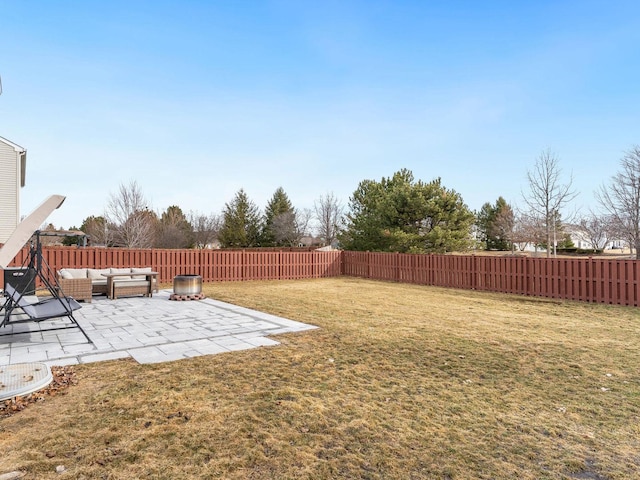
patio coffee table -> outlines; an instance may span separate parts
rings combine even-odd
[[[148,297],[152,296],[154,278],[158,276],[158,272],[144,272],[140,273],[108,273],[103,274],[107,279],[107,297],[110,299],[116,299],[118,295],[143,295]],[[118,277],[128,277],[126,280],[118,281]],[[145,280],[132,278],[133,277],[141,277],[144,276]]]

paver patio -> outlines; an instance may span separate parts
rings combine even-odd
[[[94,343],[90,345],[77,328],[49,331],[41,331],[54,326],[69,325],[68,319],[57,319],[39,323],[31,322],[11,325],[0,330],[0,366],[28,362],[42,362],[51,366],[84,363],[131,357],[140,363],[155,363],[177,360],[197,356],[275,345],[279,342],[267,336],[313,329],[317,327],[211,299],[188,301],[169,301],[170,290],[163,290],[151,297],[132,297],[109,300],[104,297],[94,297],[92,303],[82,304],[82,308],[74,313],[76,319]]]

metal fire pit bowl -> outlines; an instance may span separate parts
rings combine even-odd
[[[188,274],[184,275],[178,275],[174,277],[173,286],[173,293],[170,297],[171,300],[199,300],[203,298],[202,289],[202,279],[201,275]]]

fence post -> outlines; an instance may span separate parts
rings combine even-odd
[[[477,262],[478,264],[478,257],[474,254],[472,255],[471,274],[471,289],[473,290],[477,290],[477,285],[478,267]]]
[[[242,281],[246,280],[246,260],[245,256],[246,252],[244,249],[242,249],[240,259],[241,257],[241,279]]]

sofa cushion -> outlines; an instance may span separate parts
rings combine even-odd
[[[143,274],[144,275],[132,275],[133,280],[134,279],[141,280],[146,280],[146,274],[145,276],[144,273],[151,272],[152,271],[151,267],[146,267],[142,268],[131,268],[131,272],[134,273],[143,273]]]
[[[69,272],[65,269],[60,269],[59,271],[58,269],[58,273],[61,279],[71,279],[73,278],[70,272]]]
[[[148,286],[150,282],[143,280],[138,280],[127,278],[123,279],[119,277],[118,276],[118,280],[114,280],[114,286],[117,287],[121,287],[125,286],[132,287],[139,287]]]
[[[110,273],[115,274],[131,273],[131,268],[110,268]],[[123,279],[127,277],[118,277],[119,279]]]
[[[60,277],[64,279],[68,279],[87,278],[87,268],[74,269],[76,268],[67,268],[59,270]]]
[[[93,280],[105,280],[106,282],[106,277],[104,277],[103,273],[111,273],[111,269],[110,268],[102,269],[95,269],[87,268],[87,276]]]

